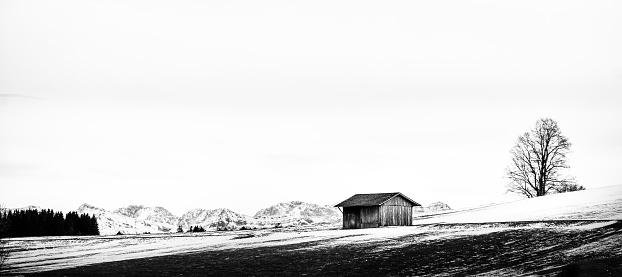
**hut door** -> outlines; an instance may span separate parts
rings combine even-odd
[[[343,216],[343,228],[345,229],[360,228],[360,208],[358,207],[344,207]]]

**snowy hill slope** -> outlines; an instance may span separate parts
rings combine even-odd
[[[495,222],[524,221],[559,220],[591,219],[606,220],[622,220],[622,185],[596,188],[580,191],[557,194],[505,203],[467,210],[458,210],[430,216],[414,214],[413,224],[444,223],[472,223]]]
[[[115,213],[123,215],[140,220],[145,220],[158,223],[162,223],[167,224],[173,226],[177,226],[179,218],[164,208],[162,207],[148,207],[141,205],[131,205],[126,207],[120,208],[113,212]]]
[[[329,206],[325,206],[297,201],[293,201],[285,203],[281,203],[262,209],[255,214],[254,219],[260,224],[275,224],[279,223],[283,225],[289,225],[327,223],[336,223],[341,221],[341,214],[337,208]]]
[[[146,220],[137,219],[96,207],[85,203],[80,206],[77,210],[78,214],[87,213],[96,216],[98,222],[100,234],[103,235],[112,235],[120,232],[124,234],[160,233],[175,230],[176,226],[171,225],[164,223],[153,222]]]

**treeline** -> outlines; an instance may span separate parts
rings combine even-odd
[[[78,212],[70,212],[65,216],[60,212],[55,212],[51,209],[43,210],[30,209],[26,210],[6,210],[0,214],[4,223],[6,221],[4,236],[9,237],[46,236],[81,235],[99,235],[99,230],[97,220],[94,216],[90,216],[87,214],[78,215]]]
[[[198,225],[196,226],[191,226],[187,232],[204,232],[206,231],[202,226]]]

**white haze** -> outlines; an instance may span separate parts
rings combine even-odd
[[[399,191],[422,204],[442,201],[456,208],[512,199],[504,193],[504,170],[510,160],[509,152],[518,135],[530,129],[539,117],[553,117],[573,144],[569,163],[579,183],[589,188],[622,183],[619,172],[622,156],[622,18],[621,1],[396,1],[392,3],[367,1],[104,1],[0,1],[0,201],[9,207],[38,206],[69,212],[85,202],[111,210],[131,204],[163,206],[179,216],[191,208],[228,208],[248,215],[274,203],[295,200],[332,205],[356,193]]]

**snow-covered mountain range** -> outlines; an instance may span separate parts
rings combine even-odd
[[[84,203],[77,210],[78,214],[87,213],[96,216],[98,222],[99,230],[101,235],[110,235],[119,233],[126,234],[158,233],[175,231],[178,226],[171,224],[154,220],[144,219],[127,216],[121,213],[113,212]],[[154,218],[163,218],[157,216]]]
[[[131,205],[111,211],[84,203],[76,210],[79,214],[84,213],[95,215],[97,219],[101,235],[158,233],[171,232],[176,232],[180,226],[184,232],[193,226],[200,226],[207,230],[234,230],[244,228],[267,228],[306,225],[333,224],[337,225],[341,223],[342,215],[338,209],[332,206],[307,203],[299,201],[289,201],[291,202],[280,203],[260,210],[253,216],[244,215],[225,208],[211,209],[193,209],[180,216],[175,215],[163,207],[150,207],[142,205]],[[414,207],[416,213],[448,210],[450,208],[446,203],[436,202],[424,207]],[[36,206],[29,206],[23,209],[42,209]]]
[[[178,221],[178,225],[182,227],[184,230],[190,227],[199,225],[206,229],[227,230],[239,229],[244,226],[249,226],[254,225],[253,219],[251,217],[237,213],[228,209],[222,208],[209,210],[207,209],[193,209],[185,213]]]
[[[342,215],[337,208],[330,206],[324,206],[297,201],[292,201],[285,203],[280,203],[267,208],[262,209],[254,215],[254,219],[260,224],[278,224],[287,225],[333,223],[338,223],[342,220]]]
[[[160,207],[148,207],[141,205],[130,205],[130,206],[117,209],[113,212],[115,213],[123,215],[140,220],[146,220],[156,222],[165,223],[170,225],[177,226],[179,218],[164,208]]]
[[[259,210],[254,217],[241,214],[225,208],[213,209],[193,209],[178,217],[162,207],[149,207],[141,205],[131,205],[110,211],[84,203],[78,208],[76,212],[92,214],[97,217],[101,235],[124,234],[132,234],[176,232],[180,225],[183,231],[187,231],[192,226],[201,226],[207,230],[234,230],[242,228],[265,228],[317,224],[335,224],[340,222],[341,214],[336,208],[329,206],[324,206],[297,201],[285,202]]]

